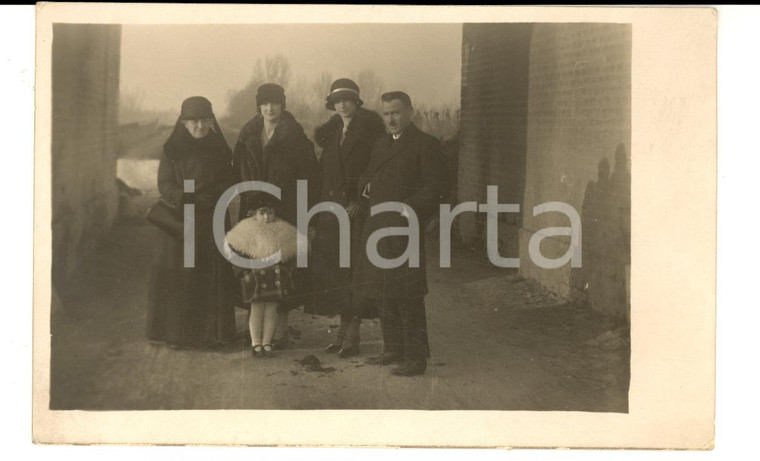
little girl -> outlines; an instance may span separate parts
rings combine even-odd
[[[225,240],[225,249],[251,259],[258,259],[271,262],[263,269],[237,269],[241,280],[243,302],[250,305],[249,327],[251,336],[253,357],[272,357],[272,338],[276,328],[278,302],[294,294],[295,288],[293,280],[294,262],[297,252],[297,232],[295,227],[275,216],[274,197],[265,193],[258,193],[251,201],[254,210],[249,217],[238,222],[227,234]],[[274,256],[280,250],[280,262],[276,264]]]

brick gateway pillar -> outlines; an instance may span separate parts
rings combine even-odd
[[[59,295],[65,303],[67,281],[75,275],[77,264],[92,245],[108,231],[116,218],[118,209],[118,192],[116,184],[116,158],[118,147],[118,117],[121,25],[66,24],[54,24],[52,51],[52,206],[52,270],[54,298]]]
[[[629,318],[630,217],[631,61],[631,24],[564,23],[550,24],[499,23],[463,25],[461,127],[457,202],[473,201],[484,203],[488,184],[499,186],[499,203],[520,204],[521,213],[504,213],[499,216],[499,250],[503,257],[520,257],[520,274],[536,280],[554,292],[609,314]],[[544,269],[534,264],[528,253],[529,241],[536,232],[547,227],[570,225],[567,218],[557,212],[533,217],[533,207],[546,202],[561,202],[571,205],[581,217],[583,228],[583,266],[579,268]],[[463,242],[475,248],[485,249],[485,213],[464,213],[456,219]],[[570,239],[554,237],[543,240],[541,247],[543,256],[555,258],[567,252]]]
[[[485,203],[487,185],[499,186],[499,203],[521,204],[523,199],[527,142],[527,122],[529,50],[533,24],[465,24],[463,28],[462,57],[462,79],[458,187],[457,202],[473,201]],[[502,257],[518,257],[518,243],[519,214],[506,213],[499,216],[499,246]],[[485,247],[485,214],[464,213],[457,218],[460,234],[464,242],[472,247]]]

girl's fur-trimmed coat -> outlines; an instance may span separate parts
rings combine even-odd
[[[227,234],[225,240],[226,247],[249,258],[258,259],[265,259],[272,258],[277,251],[281,251],[280,258],[281,262],[289,262],[297,256],[297,240],[298,234],[296,228],[288,222],[278,218],[272,222],[266,223],[251,217],[238,222]]]
[[[259,259],[272,262],[267,268],[254,270],[235,268],[241,279],[243,299],[245,303],[260,301],[277,301],[288,297],[295,296],[297,289],[294,273],[293,263],[298,253],[297,243],[298,233],[296,228],[289,223],[279,218],[268,223],[263,222],[251,217],[241,221],[227,233],[224,244],[225,250],[229,256],[232,252],[253,259]],[[280,250],[280,262],[276,263],[273,256]]]

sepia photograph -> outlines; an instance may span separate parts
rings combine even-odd
[[[373,20],[364,8],[341,17],[339,8],[310,7],[320,20],[288,20],[292,7],[245,6],[237,20],[230,4],[214,19],[212,5],[165,5],[167,16],[151,22],[156,6],[100,5],[91,13],[67,4],[38,5],[38,58],[38,103],[47,125],[38,126],[36,200],[47,204],[45,248],[35,234],[35,250],[47,252],[46,296],[35,298],[35,370],[35,413],[47,418],[42,442],[162,443],[154,437],[69,434],[52,426],[57,416],[72,413],[83,418],[140,418],[159,413],[174,421],[192,410],[231,410],[238,418],[277,418],[275,435],[165,439],[166,443],[332,444],[333,438],[289,437],[284,410],[310,415],[313,426],[338,418],[344,426],[378,415],[403,432],[419,418],[473,417],[487,428],[491,417],[527,417],[540,421],[574,414],[592,427],[637,418],[636,382],[658,380],[632,364],[634,350],[642,351],[648,365],[659,369],[663,362],[649,359],[659,334],[633,336],[655,304],[639,296],[651,274],[635,279],[636,252],[665,243],[631,230],[657,214],[643,211],[670,191],[648,173],[655,146],[639,141],[652,130],[680,130],[688,126],[674,121],[692,101],[683,96],[644,123],[636,123],[634,108],[655,104],[635,88],[636,25],[649,20],[626,10],[576,10],[573,19],[561,20],[566,9],[538,9],[510,19],[511,8],[494,8],[495,15],[459,15],[469,9],[389,7]],[[691,9],[693,25],[706,24],[703,75],[697,83],[713,90],[696,113],[708,124],[715,104],[715,22],[707,10]],[[699,407],[694,407],[700,435],[675,442],[697,447],[712,430],[713,357],[697,366]],[[368,439],[343,433],[345,444],[447,446],[422,432],[409,443],[377,433]],[[715,338],[708,321],[696,337],[674,337],[673,345],[709,353]],[[516,444],[493,433],[472,443],[463,430],[452,446],[503,446]],[[525,437],[519,446],[559,446],[566,436]],[[715,161],[714,126],[704,125],[703,155]],[[630,446],[657,447],[664,442],[634,438]],[[564,446],[610,446],[603,436],[597,444],[585,440]],[[704,316],[714,315],[714,300],[703,300]],[[699,361],[680,354],[685,371]]]

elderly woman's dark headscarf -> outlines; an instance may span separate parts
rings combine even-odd
[[[226,162],[231,161],[232,153],[215,118],[210,101],[203,96],[193,96],[182,102],[181,113],[169,138],[164,145],[164,152],[170,159],[178,159],[198,151],[217,151]],[[196,120],[213,118],[213,125],[209,132],[204,138],[196,139],[190,134],[184,125],[185,120]]]

